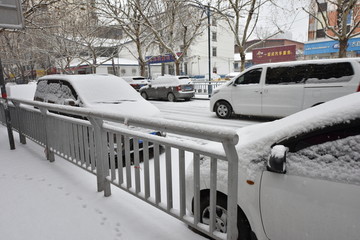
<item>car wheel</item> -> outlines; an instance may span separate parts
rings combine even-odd
[[[176,98],[174,94],[173,93],[169,93],[167,97],[168,99],[168,101],[172,102],[176,101]]]
[[[148,96],[146,92],[141,92],[141,96],[145,99],[147,100],[148,98]]]
[[[227,233],[227,198],[223,196],[218,195],[216,202],[216,212],[215,229],[222,233]],[[245,215],[243,211],[238,207],[238,216],[237,220],[238,234],[238,240],[249,240],[254,239],[249,222]],[[209,225],[210,221],[210,199],[209,194],[201,199],[200,206],[200,222]]]
[[[225,119],[230,118],[230,117],[232,114],[232,108],[230,104],[224,101],[222,101],[217,103],[215,109],[216,115],[220,118]]]

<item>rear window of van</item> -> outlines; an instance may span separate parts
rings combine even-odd
[[[321,83],[342,82],[346,82],[350,81],[354,73],[351,63],[347,62],[338,62],[340,63],[318,64],[308,64],[291,66],[271,67],[267,69],[266,78],[266,84],[288,84],[311,83]]]

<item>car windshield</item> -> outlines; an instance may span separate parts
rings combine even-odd
[[[105,77],[103,78],[97,78],[81,79],[72,82],[75,88],[82,100],[91,103],[118,103],[122,101],[136,100],[141,99],[141,96],[127,83],[119,78],[113,77]]]

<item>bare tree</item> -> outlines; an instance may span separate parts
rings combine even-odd
[[[245,53],[247,49],[256,46],[252,45],[245,48],[245,44],[254,33],[258,24],[260,16],[260,9],[265,6],[265,4],[274,2],[271,0],[219,0],[210,5],[212,13],[218,15],[218,18],[224,20],[227,24],[231,31],[234,35],[235,43],[238,47],[241,61],[241,70],[245,70],[245,64],[246,58]],[[262,40],[263,41],[276,35],[283,31],[279,28],[278,28]],[[261,41],[256,43],[257,44],[261,43]],[[197,0],[194,1],[198,2]]]
[[[141,1],[132,0],[136,8],[142,17],[145,25],[154,35],[155,42],[159,45],[161,55],[162,54],[169,54],[174,58],[175,68],[175,72],[178,76],[180,73],[180,64],[192,43],[194,42],[197,36],[201,34],[205,26],[203,23],[206,18],[204,11],[202,9],[192,5],[185,1],[169,1],[165,0],[157,1],[149,1],[146,5]]]
[[[339,41],[339,58],[346,57],[346,50],[348,43],[349,39],[353,38],[356,36],[360,35],[360,31],[358,31],[359,26],[360,22],[360,10],[359,1],[355,0],[328,0],[325,2],[317,0],[313,0],[312,4],[310,9],[303,9],[307,12],[318,21],[321,25],[327,37],[334,40]],[[323,4],[328,4],[327,11],[323,10]]]
[[[141,15],[137,6],[142,6],[144,9],[151,1],[135,0],[131,1],[123,0],[103,0],[97,4],[97,10],[103,18],[107,19],[120,27],[125,34],[127,39],[131,40],[135,44],[136,48],[136,52],[134,52],[129,49],[130,53],[137,59],[140,67],[140,75],[145,76],[147,60],[146,59],[146,54],[152,43],[152,33],[148,31],[143,21],[143,17]]]

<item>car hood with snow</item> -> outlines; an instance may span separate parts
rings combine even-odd
[[[127,115],[154,117],[159,115],[160,113],[159,109],[145,100],[125,81],[122,78],[111,75],[90,74],[88,75],[57,75],[47,76],[41,79],[47,79],[48,81],[55,80],[65,81],[71,84],[78,97],[77,101],[80,101],[80,106],[116,113]],[[59,100],[59,97],[55,98]]]
[[[352,120],[360,118],[360,93],[354,93],[299,112],[284,118],[270,122],[253,125],[238,129],[237,133],[239,137],[239,141],[236,147],[239,160],[239,167],[245,169],[250,176],[254,177],[256,172],[265,169],[267,159],[270,155],[271,147],[276,143],[278,143],[288,138],[309,132],[316,129],[320,129],[324,127],[351,121]],[[220,151],[223,151],[221,146],[208,146],[211,148],[216,148]]]

